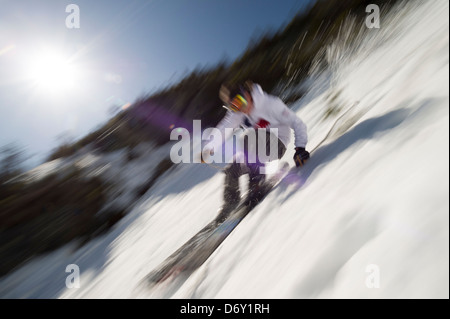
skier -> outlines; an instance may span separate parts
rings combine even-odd
[[[307,142],[307,131],[305,123],[277,97],[270,95],[263,91],[260,85],[248,81],[241,85],[230,87],[223,85],[220,91],[220,97],[228,110],[225,116],[216,127],[222,132],[227,128],[237,128],[243,124],[250,129],[255,129],[256,141],[262,137],[257,135],[262,132],[260,128],[264,129],[266,141],[265,145],[266,149],[264,154],[268,154],[271,139],[277,138],[278,148],[276,154],[277,159],[281,158],[285,153],[291,137],[291,128],[294,132],[295,138],[295,150],[294,161],[297,166],[302,166],[309,157],[309,152],[305,150]],[[225,218],[240,202],[239,176],[249,173],[248,202],[258,201],[262,186],[265,180],[265,175],[260,172],[264,164],[258,160],[258,143],[256,143],[256,163],[251,163],[248,159],[249,144],[244,145],[244,163],[240,163],[235,159],[225,170],[224,204],[219,213],[217,219]],[[277,137],[267,129],[278,128]],[[202,161],[208,154],[209,150],[202,154]]]

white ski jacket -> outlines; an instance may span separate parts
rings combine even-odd
[[[224,118],[220,122],[216,127],[224,134],[226,128],[236,128],[243,124],[246,118],[251,125],[255,128],[278,128],[278,137],[283,144],[287,147],[291,138],[291,128],[294,132],[295,140],[295,147],[301,147],[305,148],[308,140],[307,133],[307,128],[303,121],[292,111],[284,104],[280,98],[270,95],[263,91],[259,84],[254,84],[252,91],[252,95],[254,106],[253,110],[249,115],[239,112],[228,111]]]

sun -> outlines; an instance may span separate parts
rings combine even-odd
[[[60,52],[56,50],[46,50],[37,54],[30,59],[28,70],[29,76],[36,88],[45,93],[53,93],[57,94],[66,93],[76,88],[79,81],[79,73],[76,66],[71,59]]]

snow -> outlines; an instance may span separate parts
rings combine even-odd
[[[381,29],[368,32],[358,46],[330,48],[338,52],[329,72],[317,77],[308,95],[294,104],[293,108],[308,126],[310,138],[309,149],[313,149],[328,132],[336,117],[323,118],[330,96],[338,92],[339,104],[345,109],[359,102],[338,124],[348,129],[341,135],[334,135],[313,153],[309,163],[292,178],[283,182],[254,210],[242,222],[207,261],[189,278],[163,297],[182,298],[449,298],[449,194],[448,5],[448,1],[428,1],[423,3],[409,2],[401,9],[394,9],[383,19]],[[135,205],[134,209],[107,234],[78,249],[74,244],[37,258],[0,280],[0,297],[11,298],[160,298],[158,294],[139,285],[145,276],[205,225],[214,218],[222,200],[223,175],[212,167],[200,164],[179,164],[176,169],[165,175]],[[149,152],[147,160],[121,166],[122,175],[117,168],[101,166],[114,162],[113,158],[101,159],[99,169],[112,170],[127,188],[139,183],[139,170],[149,169],[149,159],[156,155]],[[81,272],[81,286],[77,289],[65,288],[67,264],[78,264]],[[379,270],[379,288],[369,286],[373,269]],[[80,165],[89,165],[99,159],[87,157]],[[291,146],[284,159],[289,161],[294,152]]]

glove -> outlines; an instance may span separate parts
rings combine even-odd
[[[302,166],[304,165],[309,158],[310,156],[309,152],[304,149],[306,148],[301,147],[297,147],[295,148],[296,152],[293,159],[297,167]]]

